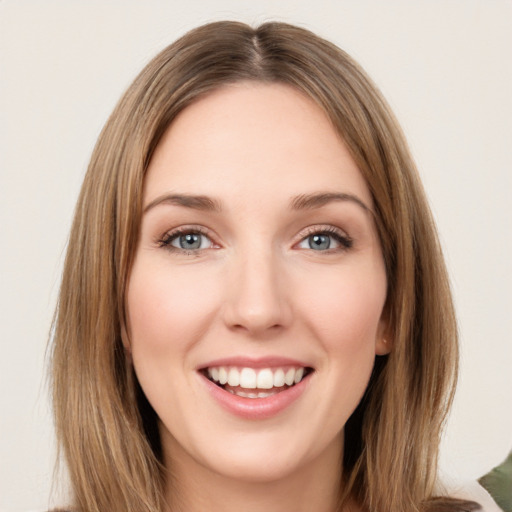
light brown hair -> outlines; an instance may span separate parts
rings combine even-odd
[[[304,29],[281,23],[267,23],[255,29],[237,22],[218,22],[193,30],[163,51],[145,67],[124,95],[99,136],[80,195],[71,232],[54,328],[53,351],[53,400],[57,433],[69,470],[77,512],[163,511],[162,487],[166,470],[162,465],[156,417],[140,389],[124,353],[120,334],[125,321],[125,290],[138,237],[144,174],[161,136],[177,114],[201,96],[230,83],[249,80],[290,85],[314,100],[323,110],[346,143],[373,196],[377,226],[387,271],[388,291],[385,313],[389,319],[393,349],[389,356],[378,356],[366,395],[346,425],[343,466],[344,496],[350,495],[365,509],[383,511],[471,510],[471,504],[434,496],[440,433],[454,390],[458,361],[456,325],[447,275],[433,221],[419,178],[402,133],[384,98],[359,66],[339,48]]]

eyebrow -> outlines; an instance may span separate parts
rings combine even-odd
[[[213,198],[203,195],[177,194],[163,194],[152,201],[143,209],[145,213],[157,206],[164,204],[184,207],[203,211],[222,212],[222,207],[221,202]],[[303,194],[294,197],[290,202],[290,207],[294,210],[300,210],[317,209],[322,207],[331,202],[343,202],[347,201],[355,203],[365,211],[373,214],[372,210],[359,198],[355,195],[346,193],[318,192],[319,193]]]
[[[372,210],[358,197],[356,195],[344,193],[320,192],[321,193],[302,194],[292,199],[291,204],[291,208],[295,210],[317,209],[329,203],[341,201],[342,202],[348,201],[354,203],[360,207],[366,212],[373,214]]]
[[[158,205],[165,204],[185,207],[198,210],[207,211],[220,212],[222,208],[221,207],[220,202],[207,196],[201,195],[175,194],[165,194],[158,197],[149,203],[144,209],[144,213],[145,213]]]

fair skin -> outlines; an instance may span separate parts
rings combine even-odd
[[[241,83],[219,89],[186,108],[167,130],[151,160],[144,188],[142,225],[127,292],[127,326],[124,341],[145,394],[158,415],[165,462],[171,473],[166,490],[171,510],[236,512],[333,511],[339,486],[344,425],[362,397],[372,371],[375,355],[388,353],[383,309],[386,297],[386,273],[373,218],[371,196],[359,170],[324,114],[311,100],[286,85]]]

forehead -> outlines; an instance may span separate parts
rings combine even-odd
[[[371,198],[364,180],[344,143],[323,111],[309,98],[292,87],[282,84],[266,84],[251,82],[243,82],[223,87],[198,100],[180,113],[167,130],[156,148],[146,176],[144,200],[146,204],[160,194],[174,191],[247,200],[253,197],[266,198],[288,197],[320,190],[355,193],[370,206]]]

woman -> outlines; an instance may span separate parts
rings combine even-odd
[[[359,511],[476,510],[478,505],[435,495],[436,464],[441,427],[452,398],[457,368],[456,328],[448,281],[431,214],[401,131],[383,98],[362,70],[341,50],[303,29],[272,22],[256,29],[230,21],[198,27],[162,52],[144,69],[122,98],[100,136],[79,199],[69,245],[55,325],[53,361],[54,405],[57,431],[70,474],[77,511],[271,510]]]

